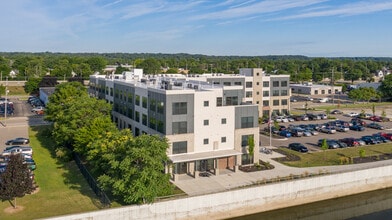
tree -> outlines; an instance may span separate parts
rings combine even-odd
[[[351,90],[348,95],[348,97],[355,100],[355,101],[362,100],[369,102],[372,98],[379,98],[380,95],[377,92],[374,88],[370,87],[362,87],[360,88]]]
[[[31,176],[31,172],[26,164],[23,163],[23,158],[21,154],[12,154],[7,166],[4,172],[0,174],[0,197],[2,201],[9,201],[15,209],[16,207],[16,197],[22,197],[26,194],[29,194],[34,191],[35,188]],[[15,200],[12,204],[11,200]]]
[[[392,74],[388,74],[390,75],[385,76],[383,82],[382,80],[380,87],[379,85],[378,91],[380,91],[382,95],[382,97],[387,98],[388,98],[392,97]]]
[[[161,72],[161,66],[159,62],[155,59],[151,58],[148,58],[138,65],[138,68],[142,68],[144,73],[149,74],[157,74]]]
[[[250,157],[250,162],[253,163],[254,148],[255,148],[254,138],[253,135],[249,135],[248,138],[248,149]]]
[[[54,87],[58,84],[57,79],[57,77],[49,76],[44,76],[39,83],[38,87]]]
[[[154,201],[156,197],[163,196],[170,194],[173,189],[169,181],[170,176],[164,172],[165,163],[169,162],[166,152],[168,145],[167,140],[161,137],[157,136],[142,135],[135,138],[128,132],[128,138],[122,136],[121,142],[114,139],[108,141],[103,139],[108,145],[104,144],[96,149],[108,149],[95,155],[101,159],[99,165],[108,167],[104,170],[104,174],[99,177],[98,181],[104,189],[110,190],[116,196],[120,197],[126,204],[139,204],[150,203]]]
[[[328,148],[327,140],[325,139],[323,139],[321,146],[321,148],[324,152],[324,160],[326,160],[326,153],[325,153]]]
[[[6,90],[5,85],[4,87],[1,83],[0,86],[0,97],[4,94],[5,96],[5,88]]]
[[[104,69],[107,64],[107,62],[103,57],[95,56],[97,57],[92,57],[87,60],[87,62],[90,66],[90,69],[94,72],[100,72]]]
[[[39,91],[39,85],[42,79],[43,78],[34,77],[30,77],[26,82],[24,87],[24,91],[27,93],[31,94],[34,93],[38,93]]]

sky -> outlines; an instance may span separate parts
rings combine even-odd
[[[0,52],[61,52],[82,53],[86,52],[105,53],[182,53],[227,56],[301,55],[312,57],[392,57],[392,0],[231,0],[63,0],[2,0],[0,4]]]

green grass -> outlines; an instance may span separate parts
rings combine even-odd
[[[353,147],[341,149],[330,149],[325,151],[306,153],[301,153],[293,151],[289,149],[281,148],[283,150],[289,153],[297,155],[302,159],[298,161],[294,161],[284,162],[283,163],[289,166],[298,167],[309,167],[324,166],[337,165],[341,165],[342,161],[341,162],[342,158],[347,157],[352,158],[359,157],[359,153],[360,149],[365,149],[365,156],[379,155],[387,153],[392,154],[392,143],[387,143],[385,144],[372,145],[357,147]]]
[[[24,91],[24,87],[22,86],[9,86],[8,88],[9,92],[8,95],[27,95],[29,94]]]
[[[17,198],[17,206],[24,206],[23,210],[19,212],[11,214],[4,212],[4,209],[11,206],[8,201],[0,202],[0,219],[4,220],[11,219],[34,219],[69,214],[100,210],[100,204],[98,199],[90,188],[74,162],[59,162],[53,155],[53,143],[50,138],[44,136],[42,133],[44,126],[29,128],[30,141],[34,151],[34,156],[37,166],[35,173],[35,180],[39,186],[39,190],[36,194],[26,195],[21,198]]]

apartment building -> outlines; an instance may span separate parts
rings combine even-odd
[[[172,163],[166,166],[166,172],[170,173],[173,179],[177,180],[179,176],[186,174],[197,178],[201,172],[207,172],[216,175],[226,170],[237,171],[240,165],[249,164],[259,161],[258,154],[259,133],[258,120],[259,115],[258,106],[249,101],[243,86],[245,82],[245,77],[240,77],[241,85],[235,83],[229,86],[224,83],[211,83],[207,77],[186,77],[180,74],[151,76],[143,76],[142,70],[136,69],[131,72],[126,72],[121,75],[91,75],[89,92],[91,96],[106,100],[114,105],[112,115],[114,121],[120,129],[129,128],[135,136],[146,134],[165,136],[169,141],[169,148],[167,153]],[[249,139],[253,139],[256,146],[254,155],[249,155]]]

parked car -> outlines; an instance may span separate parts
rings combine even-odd
[[[357,117],[353,117],[355,118],[351,119],[351,121],[350,121],[353,125],[358,124],[364,126],[366,125],[366,122],[363,120]]]
[[[33,151],[31,147],[16,147],[18,148],[13,148],[9,150],[7,150],[7,149],[3,151],[2,155],[5,156],[13,154],[17,154],[22,153],[32,155],[33,153]]]
[[[366,129],[362,126],[357,124],[355,125],[349,126],[350,131],[351,130],[358,131],[363,131]]]
[[[355,112],[352,112],[344,114],[344,116],[353,117],[355,117],[359,115],[360,114]]]
[[[284,116],[276,116],[275,119],[276,122],[288,122],[288,119]]]
[[[324,133],[331,134],[332,134],[336,133],[336,129],[334,127],[330,126],[329,127],[325,127],[321,128],[321,130],[320,131]]]
[[[340,132],[346,132],[350,130],[349,127],[347,127],[343,125],[339,125],[335,127],[336,130]]]
[[[363,146],[367,144],[361,139],[359,138],[354,139],[359,143],[359,146]]]
[[[326,143],[327,143],[329,149],[336,149],[340,147],[338,143],[334,140],[328,139],[326,139]],[[318,142],[318,146],[321,147],[324,139],[319,139]]]
[[[318,114],[319,117],[324,120],[329,118],[327,116],[326,114],[325,114]]]
[[[291,116],[287,116],[289,117],[286,117],[289,122],[294,122],[295,121],[294,118],[291,117]]]
[[[339,146],[339,148],[346,148],[349,146],[344,142],[343,142],[336,140],[336,142]]]
[[[4,143],[7,145],[18,145],[29,144],[29,140],[28,138],[18,137],[17,138],[9,140]]]
[[[315,114],[309,113],[305,115],[310,119],[308,120],[320,120],[321,118],[321,117]]]
[[[278,133],[280,136],[287,137],[291,137],[291,133],[287,130],[283,130]]]
[[[384,130],[384,127],[381,125],[377,123],[373,122],[368,124],[367,123],[367,127],[380,130]]]
[[[352,147],[358,146],[361,144],[354,138],[345,138],[338,140],[347,144],[347,146]]]
[[[303,136],[307,137],[312,136],[312,133],[308,130],[303,130]]]
[[[377,142],[382,143],[386,143],[391,141],[382,136],[378,135],[373,135],[374,138]]]
[[[329,113],[332,114],[343,114],[343,112],[339,110],[333,110]]]
[[[35,113],[37,112],[40,111],[45,111],[45,107],[42,106],[38,106],[34,108],[30,111]]]
[[[303,135],[303,130],[298,128],[292,128],[294,129],[290,129],[291,136],[300,137],[304,136]]]
[[[392,133],[391,133],[379,132],[381,133],[377,133],[389,140],[392,140]]]
[[[377,142],[373,137],[368,135],[369,136],[362,136],[361,139],[362,140],[368,145],[371,144],[376,144]]]
[[[309,151],[308,150],[303,144],[299,143],[290,143],[288,146],[288,148],[296,151],[304,153]]]
[[[309,132],[313,135],[317,135],[320,133],[318,131],[311,129],[307,129],[304,131]]]
[[[36,164],[34,160],[32,159],[24,159],[24,162],[22,163],[27,164],[28,168],[33,171],[36,169]]]

